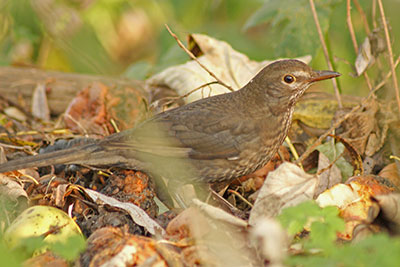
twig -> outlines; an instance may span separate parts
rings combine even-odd
[[[179,100],[189,96],[191,94],[205,87],[213,84],[217,84],[219,82],[217,81],[214,81],[201,85],[194,89],[190,91],[183,95],[176,97],[166,97],[163,99],[171,99],[171,100],[165,103],[164,106],[167,105],[171,104]]]
[[[231,189],[228,189],[228,192],[233,194],[235,195],[248,205],[248,206],[252,208],[253,206],[253,204],[252,204],[245,198],[237,192]]]
[[[389,55],[389,61],[391,69],[392,75],[392,79],[395,91],[396,99],[398,105],[399,113],[400,111],[400,100],[399,89],[397,81],[397,77],[396,75],[392,49],[390,39],[389,32],[383,7],[382,2],[381,0],[378,0],[378,4],[380,11],[382,22],[384,29],[386,42]]]
[[[351,0],[347,0],[346,8],[347,12],[347,17],[346,19],[350,34],[353,45],[354,51],[355,49],[356,54],[358,54],[358,46],[357,41],[356,39],[354,30],[351,18]]]
[[[212,72],[196,58],[196,57],[191,51],[187,49],[179,39],[176,34],[173,33],[167,24],[165,24],[166,29],[167,29],[170,34],[177,42],[180,47],[188,54],[190,58],[194,60],[217,81],[217,82],[231,91],[234,91],[234,89],[230,86],[225,83],[221,80]]]
[[[365,31],[367,35],[369,35],[371,31],[370,30],[367,19],[365,13],[362,8],[358,1],[359,0],[353,0],[354,4],[355,4],[356,8],[360,15],[362,19]]]
[[[333,165],[344,155],[345,151],[343,151],[340,155],[335,158],[327,167],[321,169],[317,172],[317,176],[321,175],[324,172],[330,169],[330,167],[331,169]]]
[[[373,0],[372,3],[372,9],[371,13],[373,28],[375,29],[377,28],[376,15],[376,0]]]
[[[347,14],[347,19],[346,19],[350,34],[355,52],[357,55],[358,53],[358,46],[354,30],[351,18],[351,0],[347,0],[347,6],[346,4]],[[370,92],[372,90],[372,86],[368,75],[364,70],[363,75],[366,81],[368,87]]]
[[[333,67],[331,61],[330,62],[328,51],[319,22],[318,17],[313,0],[309,0],[311,9],[316,26],[320,41],[323,49],[324,55],[328,65],[329,70],[333,70]],[[343,107],[340,94],[338,89],[337,82],[336,78],[333,78],[332,81],[335,93],[338,103],[339,107],[341,108]]]
[[[351,111],[347,113],[336,121],[334,125],[318,138],[300,157],[295,163],[298,164],[301,162],[313,152],[317,146],[321,144],[324,139],[335,129],[344,121],[346,120],[355,112],[366,105],[369,100],[374,94],[377,90],[378,90],[383,86],[387,79],[389,79],[392,73],[391,71],[384,79],[384,80],[377,85],[373,90],[371,90],[367,97],[362,100],[360,104],[354,107]],[[400,56],[399,56],[396,61],[395,66],[396,68],[400,61]]]

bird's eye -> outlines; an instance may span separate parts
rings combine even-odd
[[[288,84],[290,84],[294,82],[295,81],[295,77],[293,75],[287,74],[289,75],[286,75],[283,77],[283,81]]]

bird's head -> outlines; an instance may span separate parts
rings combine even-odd
[[[255,76],[251,83],[257,84],[256,88],[263,91],[269,102],[275,102],[283,105],[287,104],[293,106],[309,86],[315,82],[340,76],[340,73],[332,71],[316,71],[314,70],[306,64],[298,60],[279,60],[268,65]]]

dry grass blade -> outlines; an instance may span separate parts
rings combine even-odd
[[[358,0],[353,0],[354,3],[356,8],[359,13],[361,17],[366,34],[369,35],[371,31],[370,30],[367,19],[365,13],[362,8]]]
[[[389,56],[389,61],[391,69],[393,85],[395,90],[396,100],[398,105],[399,113],[400,111],[400,97],[399,90],[396,73],[395,70],[395,66],[393,57],[393,53],[391,45],[389,32],[385,14],[384,11],[383,5],[381,0],[378,0],[378,4],[380,12],[382,22],[384,30],[387,47],[388,52]]]
[[[323,49],[324,55],[328,65],[329,70],[333,70],[333,67],[331,61],[330,62],[327,46],[324,40],[323,35],[320,24],[319,23],[318,16],[315,7],[314,1],[310,0],[310,5],[314,20],[315,24],[317,28],[318,35]],[[336,97],[338,102],[339,108],[343,108],[341,97],[338,88],[336,78],[333,78],[332,81]]]

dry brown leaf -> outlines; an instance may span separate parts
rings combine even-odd
[[[42,83],[39,83],[35,88],[32,95],[32,104],[31,108],[32,114],[35,117],[40,119],[44,121],[49,121],[50,119],[50,110],[48,104],[46,92],[46,84]]]
[[[186,238],[195,236],[199,237],[203,236],[208,233],[209,229],[205,220],[204,216],[198,216],[198,209],[192,207],[188,207],[190,208],[185,209],[169,222],[166,228],[166,232],[170,239],[172,237],[179,240]]]
[[[197,251],[205,265],[212,263],[218,266],[260,266],[261,262],[259,258],[256,254],[254,248],[249,246],[248,242],[247,227],[248,223],[220,209],[205,203],[195,198],[193,202],[196,208],[196,215],[191,217],[190,225],[197,244],[204,244],[208,250],[197,249]]]
[[[345,121],[341,125],[341,131],[342,131],[339,135],[355,148],[359,155],[363,155],[365,152],[367,156],[372,156],[375,152],[381,148],[386,137],[386,131],[383,131],[379,128],[377,118],[376,120],[376,115],[379,107],[376,101],[372,100],[365,107],[362,111],[358,111],[354,113]],[[334,121],[335,120],[341,117],[349,111],[349,109],[342,109],[336,113]]]
[[[216,220],[220,222],[226,223],[236,227],[241,227],[245,228],[249,225],[248,224],[247,222],[239,218],[232,215],[221,209],[208,204],[201,201],[197,199],[193,199],[193,203],[195,207],[196,207],[208,216],[214,220]]]
[[[318,169],[318,173],[322,170],[326,168],[328,168],[320,174],[318,176],[318,184],[316,188],[314,197],[316,197],[324,191],[329,188],[341,182],[342,180],[341,172],[339,168],[334,164],[331,165],[330,160],[324,154],[320,152],[319,155]]]
[[[250,225],[254,224],[258,218],[262,216],[273,217],[279,214],[282,209],[288,207],[296,205],[307,200],[313,199],[317,182],[317,177],[306,173],[295,164],[284,162],[274,171],[269,173],[261,189],[260,190],[250,215],[249,221]]]
[[[0,194],[3,198],[5,195],[7,199],[11,201],[16,201],[21,197],[26,198],[26,202],[28,200],[28,196],[21,184],[1,173],[0,174],[0,182],[1,180],[0,189]]]
[[[56,206],[61,208],[64,207],[65,203],[65,195],[67,190],[69,186],[68,184],[61,184],[59,185],[58,185],[56,189],[55,189],[53,193],[53,197],[55,205]]]
[[[201,50],[203,55],[197,59],[221,80],[235,89],[239,89],[252,79],[262,68],[272,62],[267,60],[260,62],[252,61],[245,55],[236,51],[227,43],[202,34],[192,34],[191,37],[196,44]],[[177,91],[178,95],[184,95],[190,91],[214,80],[196,61],[190,61],[181,65],[171,67],[153,76],[146,83],[156,86],[165,86],[173,89]],[[218,84],[213,84],[191,94],[185,101],[190,102],[200,99],[206,96],[219,94],[229,92],[228,89]],[[308,63],[312,59],[309,55],[298,59]]]
[[[195,258],[200,259],[201,263],[207,266],[211,264],[214,266],[260,266],[260,260],[257,256],[253,247],[249,247],[247,231],[248,223],[220,209],[194,198],[192,207],[183,211],[168,224],[167,231],[168,237],[180,240],[184,239],[195,240],[195,245],[185,251],[184,258],[189,262],[193,262]]]

